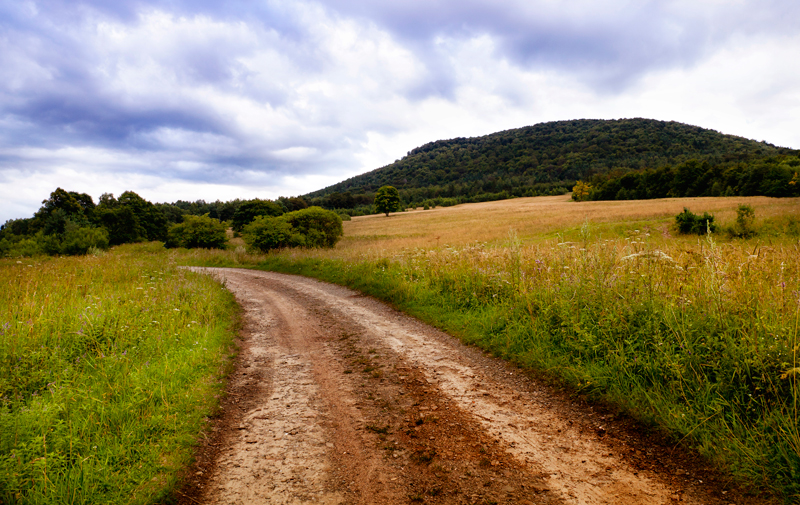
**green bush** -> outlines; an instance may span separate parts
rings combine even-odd
[[[292,227],[295,232],[305,236],[305,247],[311,247],[332,248],[343,235],[342,218],[333,211],[329,211],[315,206],[304,209],[288,213],[282,216]]]
[[[272,217],[259,216],[251,223],[245,226],[242,233],[247,244],[263,251],[288,247],[295,247],[326,248],[333,247],[343,235],[342,220],[337,213],[316,207],[309,208],[291,212],[279,217]]]
[[[176,247],[193,248],[224,248],[226,244],[226,230],[225,225],[218,220],[210,217],[207,215],[199,216],[186,215],[183,223],[174,225],[169,228],[167,240],[165,245],[172,248]]]
[[[245,242],[251,247],[265,251],[293,246],[304,245],[305,241],[303,236],[293,231],[292,226],[282,217],[275,217],[257,216],[252,222],[244,226],[242,233]]]
[[[717,232],[717,226],[713,224],[714,216],[705,212],[702,217],[693,213],[687,208],[684,208],[684,211],[676,216],[676,222],[679,232],[683,234],[695,234],[702,235],[708,232]]]
[[[0,256],[5,257],[31,257],[45,254],[39,242],[33,237],[25,237],[20,240],[11,241],[7,236],[0,240]]]
[[[755,225],[755,212],[752,206],[745,204],[740,204],[737,209],[737,216],[736,221],[731,230],[731,235],[742,238],[748,238],[756,234]]]

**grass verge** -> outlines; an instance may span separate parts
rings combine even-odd
[[[168,500],[177,483],[179,472],[191,459],[195,441],[223,391],[223,380],[230,354],[237,307],[231,294],[208,276],[177,269],[173,255],[165,252],[159,243],[117,247],[109,253],[98,256],[0,261],[0,283],[7,287],[0,292],[0,503],[152,503]]]

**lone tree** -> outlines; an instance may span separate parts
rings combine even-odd
[[[375,209],[379,212],[384,212],[388,218],[390,212],[395,212],[401,210],[401,203],[398,190],[392,186],[387,186],[380,187],[378,190],[374,200]]]

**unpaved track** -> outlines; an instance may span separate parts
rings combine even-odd
[[[182,494],[186,503],[224,504],[455,503],[565,503],[570,504],[765,503],[732,488],[699,462],[630,430],[631,422],[594,409],[542,385],[512,367],[369,298],[347,289],[305,278],[252,270],[197,268],[222,280],[245,309],[240,355],[224,415]]]

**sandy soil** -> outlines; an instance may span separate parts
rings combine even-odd
[[[356,292],[305,278],[259,271],[230,269],[195,269],[217,276],[236,296],[245,311],[239,355],[225,404],[178,497],[185,504],[428,503],[467,504],[637,504],[700,503],[719,504],[768,503],[713,471],[699,458],[669,445],[667,441],[614,412],[582,402],[527,375],[516,368]]]

